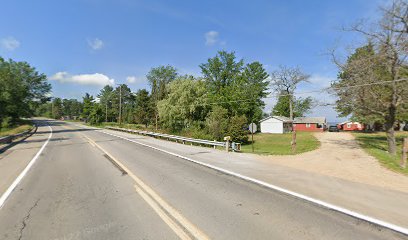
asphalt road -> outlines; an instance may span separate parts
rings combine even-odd
[[[407,239],[407,236],[365,222],[312,204],[304,201],[218,172],[161,152],[109,135],[97,130],[56,121],[40,120],[41,125],[51,125],[53,134],[48,144],[35,163],[6,201],[0,211],[0,239],[195,239],[402,239]],[[25,140],[27,145],[31,140],[41,144],[46,141],[51,129],[44,126],[39,128],[37,134]],[[7,164],[13,164],[14,155],[6,151],[7,156],[0,159],[0,163],[8,157]],[[30,161],[33,153],[16,155],[20,159],[26,157],[26,163]],[[22,147],[8,151],[24,151]],[[0,181],[2,181],[2,171],[0,167]],[[0,187],[0,196],[5,192]]]

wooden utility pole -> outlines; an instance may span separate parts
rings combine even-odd
[[[119,125],[121,125],[122,119],[122,93],[121,86],[123,85],[119,85],[120,87],[120,98],[119,113]]]
[[[252,152],[254,152],[254,142],[253,137],[253,133],[251,130],[251,142],[252,148]]]
[[[292,136],[292,140],[291,144],[292,148],[292,153],[295,153],[296,151],[296,132],[293,128]]]
[[[405,169],[407,164],[408,148],[408,138],[404,138],[403,143],[402,154],[401,163],[400,161],[400,166],[404,169]]]
[[[105,111],[106,109],[105,116],[105,122],[108,122],[107,118],[108,106],[107,105],[108,105],[106,101],[106,108]]]

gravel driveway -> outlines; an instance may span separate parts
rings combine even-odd
[[[321,143],[320,149],[309,152],[293,156],[259,156],[260,159],[277,164],[330,176],[341,178],[348,180],[372,185],[400,191],[408,192],[408,177],[399,173],[394,172],[385,168],[373,157],[367,154],[357,143],[352,134],[344,132],[337,133],[335,132],[327,132],[323,133],[316,133],[315,135]]]

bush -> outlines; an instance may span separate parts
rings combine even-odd
[[[228,134],[231,138],[231,140],[235,142],[246,143],[248,142],[248,140],[247,119],[245,115],[240,115],[242,116],[233,116],[230,120],[229,126],[228,129]]]
[[[219,106],[215,106],[211,112],[207,115],[206,124],[208,131],[212,138],[218,140],[222,140],[225,135],[228,128],[228,111],[224,108]]]
[[[0,129],[3,128],[3,129],[6,128],[10,128],[12,125],[12,117],[7,117],[3,118],[1,122]]]

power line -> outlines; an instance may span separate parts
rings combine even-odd
[[[398,82],[407,81],[408,81],[408,78],[403,78],[401,79],[393,80],[376,82],[363,84],[354,85],[338,87],[331,87],[323,88],[318,90],[314,90],[299,92],[291,94],[271,94],[268,96],[263,98],[272,98],[284,96],[288,96],[296,94],[303,94],[318,93],[322,93],[326,91],[333,90],[339,90],[344,89],[346,90],[352,88],[368,86],[373,85],[380,85]],[[224,104],[231,103],[240,103],[244,102],[244,103],[257,101],[256,100],[252,98],[248,98],[246,99],[241,99],[229,101],[199,104],[197,104],[202,106],[211,105]],[[327,104],[330,105],[335,105],[333,104]]]

